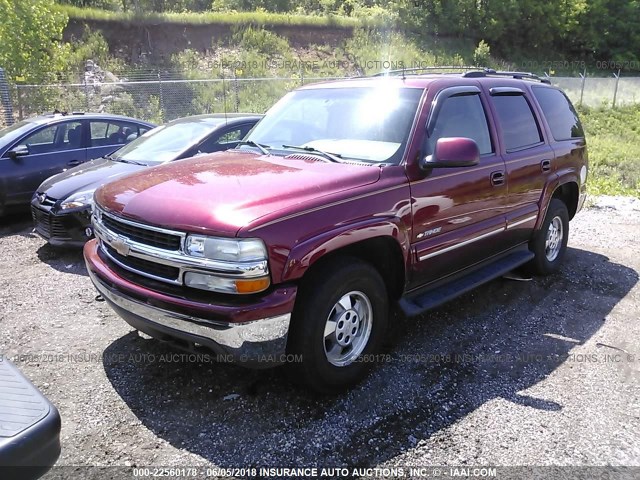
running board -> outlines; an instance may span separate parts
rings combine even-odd
[[[535,255],[528,250],[518,250],[482,267],[452,281],[437,287],[408,294],[399,300],[399,304],[404,313],[408,316],[414,316],[439,306],[483,284],[501,276],[533,259]]]

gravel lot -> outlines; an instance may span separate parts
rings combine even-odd
[[[467,465],[640,465],[640,284],[640,206],[627,200],[618,210],[610,207],[621,203],[604,199],[579,214],[573,222],[565,268],[557,275],[525,282],[500,279],[420,318],[408,319],[396,312],[393,317],[394,331],[386,350],[386,359],[363,384],[342,396],[322,398],[289,385],[281,369],[257,372],[234,366],[190,361],[178,351],[138,335],[100,300],[87,277],[80,252],[55,250],[33,234],[28,216],[5,218],[0,226],[0,352],[11,358],[58,407],[62,417],[62,453],[58,465],[195,466],[237,467]],[[56,469],[48,477],[89,478],[80,468]]]

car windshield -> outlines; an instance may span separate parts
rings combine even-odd
[[[269,110],[266,115],[256,126],[246,139],[279,150],[287,150],[289,146],[308,147],[333,154],[342,159],[351,159],[373,163],[398,163],[401,159],[423,90],[418,88],[405,88],[386,84],[373,88],[323,88],[298,90],[288,94]]]
[[[10,126],[0,130],[0,139],[3,143],[7,143],[13,140],[18,138],[31,130],[36,126],[36,123],[30,121],[21,121]]]
[[[216,126],[224,122],[224,118],[200,118],[168,124],[154,128],[112,154],[113,159],[148,164],[158,164],[177,159],[184,152],[198,143],[214,130]]]

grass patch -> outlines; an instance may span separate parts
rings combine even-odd
[[[281,25],[353,28],[359,26],[376,27],[382,23],[376,19],[362,19],[333,15],[319,16],[275,13],[263,11],[245,12],[187,12],[181,13],[173,12],[157,13],[153,12],[138,14],[131,12],[122,12],[110,11],[92,8],[81,8],[69,5],[56,5],[56,8],[68,15],[70,19],[79,20],[149,23],[171,23],[197,25],[217,24],[236,25],[276,26]]]
[[[638,140],[640,133],[640,105],[611,109],[599,108],[595,109],[585,108],[580,108],[580,114],[586,134],[589,154],[590,176],[588,187],[591,194],[626,195],[640,197],[640,144]]]

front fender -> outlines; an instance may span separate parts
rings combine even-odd
[[[311,238],[295,246],[290,252],[282,276],[282,282],[291,281],[301,278],[312,265],[325,256],[340,250],[374,238],[391,238],[398,244],[402,253],[405,268],[408,272],[408,267],[410,247],[410,234],[399,217],[391,218],[375,218],[348,225],[344,225]]]

